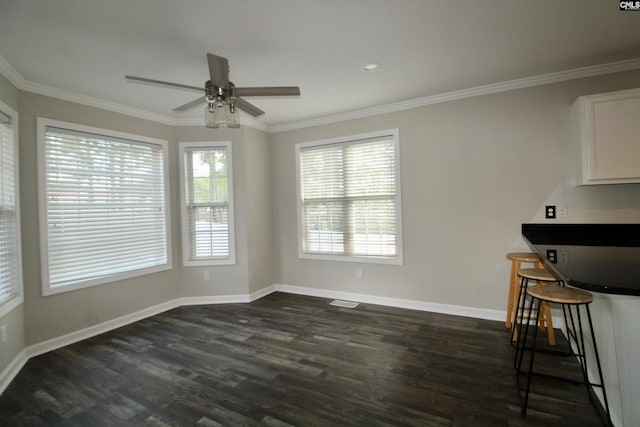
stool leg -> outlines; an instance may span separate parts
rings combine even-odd
[[[537,335],[538,328],[536,326],[540,319],[540,313],[541,311],[540,302],[538,302],[538,309],[536,315],[536,325],[534,325],[533,344],[532,342],[531,353],[527,382],[524,401],[523,405],[521,409],[521,415],[525,417],[528,404],[528,400],[530,389],[532,373],[533,373],[533,368],[536,345]],[[534,303],[535,297],[534,299],[533,297],[530,306],[530,313]],[[525,330],[525,338],[527,333]],[[524,353],[524,347],[523,350]]]
[[[572,352],[572,344],[571,346],[572,339],[572,335],[570,330],[570,326],[566,311],[568,308],[563,304],[562,303],[562,307],[564,323],[567,333],[567,337],[569,349],[570,352]]]
[[[549,344],[554,347],[556,343],[554,330],[553,327],[552,317],[550,305],[546,302],[543,303],[544,313],[544,317],[543,321],[545,322],[547,330]]]
[[[529,326],[529,320],[531,317],[533,302],[533,298],[531,298],[531,302],[529,306],[529,311],[527,315],[527,322],[525,328],[524,324],[526,305],[526,289],[529,281],[525,278],[522,278],[522,292],[523,294],[521,322],[518,329],[519,337],[516,342],[516,351],[514,361],[514,367],[519,375],[520,372],[528,334]],[[523,332],[523,327],[524,329],[524,335]]]
[[[571,345],[571,337],[574,340],[576,347],[579,351],[579,346],[580,344],[578,340],[578,335],[577,337],[578,330],[576,327],[574,319],[570,305],[566,307],[569,314],[569,318],[571,323],[570,328],[568,324],[567,326],[568,338],[570,351],[574,354],[573,349]]]
[[[514,320],[514,314],[517,313],[518,301],[516,298],[517,276],[517,272],[521,264],[519,260],[514,260],[511,264],[511,272],[509,286],[509,293],[507,311],[507,315],[505,325],[508,328],[512,328]]]
[[[577,321],[579,328],[579,337],[580,339],[578,347],[578,351],[581,358],[581,365],[583,373],[583,380],[587,388],[587,392],[589,392],[589,385],[587,364],[587,360],[585,348],[584,337],[582,322],[580,314],[579,306],[576,306],[576,313]]]
[[[599,378],[602,390],[604,400],[607,419],[608,425],[613,426],[613,424],[611,420],[609,406],[605,388],[601,365],[595,337],[589,305],[587,303],[586,308],[587,316],[592,339],[595,357],[598,370]],[[586,362],[585,367],[586,369]],[[586,354],[585,357],[586,360]]]
[[[522,277],[520,281],[520,284],[516,303],[514,307],[513,314],[512,332],[511,341],[513,347],[513,342],[518,341],[518,333],[521,328],[522,322],[520,324],[520,328],[518,328],[517,318],[520,312],[523,320],[525,307],[526,297],[526,292],[525,290],[528,282],[526,278]]]

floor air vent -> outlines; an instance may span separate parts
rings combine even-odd
[[[330,304],[330,305],[335,306],[346,308],[355,308],[360,304],[358,303],[349,301],[337,300],[333,300]]]

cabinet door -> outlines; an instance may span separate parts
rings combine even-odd
[[[577,101],[581,104],[578,120],[581,120],[582,162],[583,184],[602,184],[640,182],[640,90],[634,90],[582,97]]]

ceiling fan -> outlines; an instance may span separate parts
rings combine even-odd
[[[172,110],[176,112],[189,110],[201,104],[206,103],[205,116],[206,125],[210,127],[217,127],[221,124],[225,124],[229,127],[239,127],[239,123],[236,108],[246,112],[254,117],[264,114],[262,110],[242,98],[254,96],[300,96],[300,89],[296,86],[274,87],[236,87],[229,79],[229,64],[227,59],[207,52],[210,79],[205,82],[204,87],[200,87],[128,75],[124,77],[129,80],[204,92],[205,95]]]

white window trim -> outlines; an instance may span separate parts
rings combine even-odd
[[[349,262],[399,265],[403,265],[403,242],[401,202],[401,181],[400,162],[399,129],[396,128],[361,134],[345,136],[308,142],[298,143],[295,146],[296,168],[297,229],[298,257],[302,259]],[[303,205],[300,176],[301,177],[300,153],[304,148],[316,146],[347,143],[360,140],[384,137],[392,136],[394,143],[394,147],[396,155],[395,160],[395,169],[397,188],[396,202],[395,206],[397,230],[398,254],[394,257],[370,256],[344,255],[311,254],[304,252],[302,239],[303,233]]]
[[[14,179],[16,195],[15,203],[16,211],[16,220],[17,234],[16,249],[17,275],[18,279],[16,295],[12,298],[0,303],[0,318],[13,310],[24,302],[24,296],[22,270],[22,254],[21,243],[20,198],[19,165],[19,138],[18,113],[2,101],[0,101],[0,111],[11,117],[11,125],[14,137],[15,159],[14,171],[15,175]]]
[[[232,265],[236,264],[235,224],[234,205],[233,160],[232,151],[232,145],[231,141],[219,141],[217,142],[179,142],[179,149],[180,200],[181,216],[181,231],[182,253],[183,266],[187,267],[202,266],[211,266]],[[227,164],[229,193],[229,257],[225,258],[217,258],[198,260],[190,260],[190,245],[189,224],[187,208],[187,193],[185,175],[186,173],[184,159],[185,151],[190,148],[225,148],[227,152]]]
[[[37,143],[39,215],[41,258],[42,292],[44,296],[52,295],[142,276],[172,269],[172,254],[170,204],[169,184],[170,180],[168,161],[168,141],[132,134],[56,120],[37,117]],[[164,185],[165,203],[165,226],[167,262],[161,265],[149,267],[82,281],[68,285],[51,287],[49,280],[47,219],[48,204],[46,195],[45,156],[45,134],[48,126],[72,130],[72,131],[103,135],[116,138],[125,139],[159,145],[163,148],[163,171],[165,179]]]

